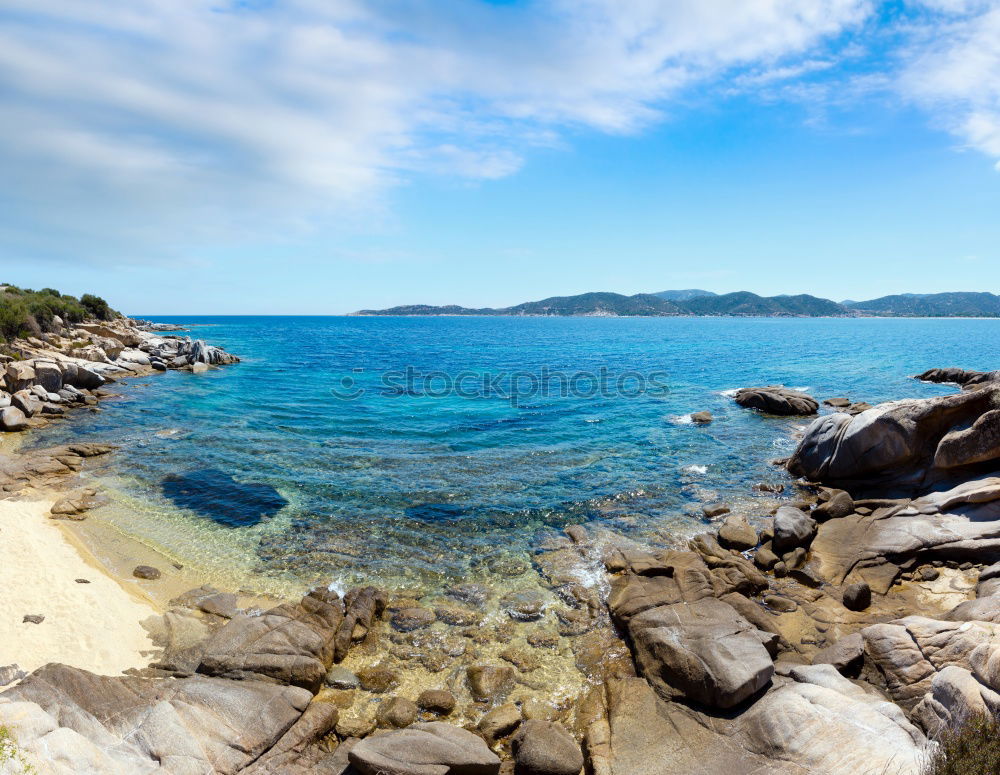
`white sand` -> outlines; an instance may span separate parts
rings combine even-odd
[[[150,652],[154,646],[139,622],[157,613],[152,607],[129,594],[120,584],[86,560],[55,521],[47,517],[52,501],[8,501],[0,501],[0,665],[16,664],[28,672],[50,662],[59,662],[105,675],[116,675],[128,668],[146,666],[150,660],[140,652]],[[24,614],[40,614],[46,617],[41,624],[23,623]],[[77,578],[89,579],[89,584],[76,583]]]

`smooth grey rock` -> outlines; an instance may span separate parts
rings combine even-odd
[[[473,733],[443,722],[418,723],[406,728],[366,738],[353,747],[349,755],[350,763],[363,775],[499,775],[500,759],[491,752],[484,741]]]
[[[833,644],[817,652],[813,658],[813,664],[829,664],[842,673],[855,673],[862,663],[864,655],[864,639],[860,633],[853,633],[840,639]]]
[[[715,598],[705,598],[694,603],[678,603],[649,609],[630,618],[628,628],[635,650],[635,659],[638,670],[665,699],[683,697],[710,707],[729,708],[747,699],[766,685],[774,672],[774,666],[764,643],[777,636],[760,632],[729,605]]]
[[[314,692],[320,688],[334,657],[334,636],[343,619],[343,607],[336,593],[325,589],[316,589],[296,604],[282,604],[258,616],[237,615],[216,632],[205,646],[205,654],[197,670],[205,674],[234,678],[265,676],[280,682],[302,687]]]
[[[126,676],[106,677],[58,664],[48,664],[0,696],[0,724],[14,730],[20,748],[41,765],[40,771],[57,775],[84,773],[126,773],[133,775],[208,773],[235,775],[269,749],[300,717],[312,698],[306,690],[255,681],[228,681],[200,676],[169,680],[153,680]]]
[[[757,533],[743,515],[729,515],[720,527],[718,533],[718,538],[720,545],[741,551],[757,547],[758,539]]]
[[[868,584],[864,582],[858,582],[847,586],[843,589],[842,596],[842,601],[845,607],[854,611],[862,611],[869,607],[871,603],[871,590]]]
[[[512,750],[518,775],[579,775],[584,765],[584,760],[580,747],[574,738],[558,723],[540,720],[528,720],[521,727],[512,740]]]
[[[781,506],[776,512],[773,525],[774,535],[772,542],[773,549],[777,554],[782,555],[798,547],[808,546],[817,530],[817,523],[811,517],[801,510],[791,506]]]

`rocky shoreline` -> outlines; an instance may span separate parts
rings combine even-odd
[[[670,775],[674,773],[910,775],[930,772],[938,736],[968,719],[1000,711],[1000,373],[944,369],[919,376],[964,387],[955,395],[869,406],[838,399],[826,402],[840,410],[815,419],[784,466],[799,480],[771,516],[720,513],[717,528],[676,549],[655,551],[613,542],[578,525],[540,548],[532,563],[560,603],[550,611],[536,594],[510,595],[499,602],[477,584],[456,585],[447,605],[399,590],[315,588],[300,600],[262,609],[237,594],[202,586],[178,596],[149,627],[156,649],[147,668],[107,677],[52,663],[22,677],[15,666],[0,669],[0,726],[10,730],[22,760],[55,773],[313,773],[377,775]],[[215,347],[129,328],[139,341],[105,353],[108,359],[72,364],[103,379],[158,368],[193,368],[235,360]],[[99,445],[71,445],[5,459],[0,484],[8,497],[32,486],[62,486],[111,450]],[[741,390],[734,399],[749,410],[806,416],[818,413],[819,401],[782,387]],[[556,658],[570,661],[584,678],[560,692],[535,672]],[[36,377],[52,359],[64,381],[72,371],[46,344],[32,355]],[[605,573],[600,585],[581,584],[577,568],[598,557]],[[93,493],[73,492],[61,510],[85,509]],[[28,372],[10,362],[7,374],[22,379]]]

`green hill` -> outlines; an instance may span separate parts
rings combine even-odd
[[[867,301],[851,302],[847,307],[866,314],[883,316],[940,317],[1000,317],[1000,296],[987,292],[948,292],[933,294],[901,294],[887,296]]]

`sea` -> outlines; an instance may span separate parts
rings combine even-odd
[[[90,516],[189,564],[225,568],[245,582],[285,590],[321,583],[346,587],[363,581],[428,590],[467,580],[513,579],[532,572],[532,558],[570,525],[583,525],[604,540],[673,547],[709,527],[702,506],[720,501],[753,520],[763,519],[779,499],[795,495],[790,477],[774,461],[790,455],[810,418],[776,418],[739,408],[731,396],[743,386],[782,385],[807,392],[820,400],[837,396],[871,403],[952,393],[956,387],[921,383],[911,377],[931,367],[997,368],[1000,319],[918,319],[375,317],[178,316],[151,320],[182,325],[182,334],[223,346],[243,361],[200,374],[178,371],[118,381],[98,411],[82,411],[29,437],[32,448],[79,440],[110,442],[119,448],[109,465],[92,473],[112,501]],[[690,414],[705,409],[715,417],[708,425],[692,424]],[[784,489],[780,496],[755,489],[761,483]]]

